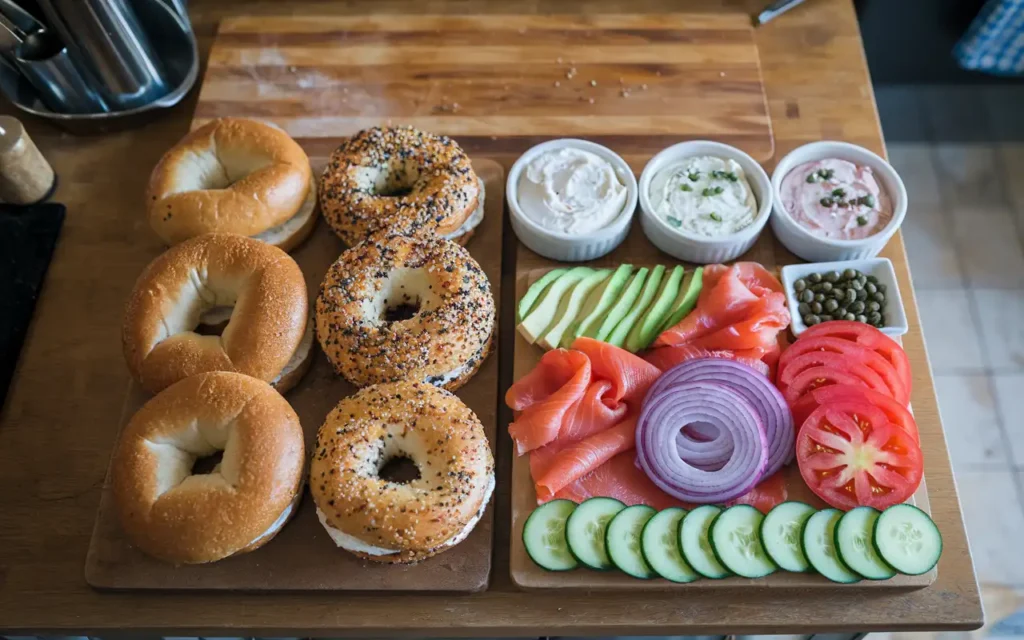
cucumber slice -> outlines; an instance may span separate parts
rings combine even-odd
[[[569,550],[566,538],[566,521],[578,506],[570,500],[560,499],[551,501],[539,507],[532,512],[524,525],[523,540],[527,553],[536,564],[549,571],[563,571],[576,568],[579,564]]]
[[[606,545],[608,553],[614,565],[628,575],[641,579],[650,579],[657,575],[644,558],[641,540],[643,529],[656,513],[655,509],[645,505],[634,505],[621,510],[608,525],[606,535]]]
[[[737,575],[749,578],[760,578],[774,573],[778,568],[765,551],[759,535],[764,515],[750,505],[737,505],[727,509],[718,515],[712,523],[709,538],[716,557],[721,564]]]
[[[910,575],[919,575],[927,572],[934,568],[940,558],[943,547],[942,537],[933,520],[920,509],[912,505],[900,504],[887,509],[876,519],[874,533],[874,545],[881,558],[899,572]]]
[[[662,577],[673,582],[682,583],[692,582],[700,577],[682,555],[679,543],[679,528],[686,512],[683,508],[672,507],[659,512],[646,523],[641,536],[641,549],[644,557],[653,570]]]
[[[860,581],[860,576],[849,568],[839,556],[835,548],[834,543],[836,525],[844,514],[836,509],[824,509],[812,515],[805,524],[802,535],[802,544],[804,553],[812,567],[817,571],[830,580],[841,583],[853,583]]]
[[[680,525],[679,534],[680,548],[686,561],[700,574],[710,579],[720,579],[729,576],[730,572],[719,562],[715,556],[709,540],[709,533],[712,522],[723,510],[719,507],[712,505],[703,505],[688,512],[684,517]]]
[[[849,511],[840,518],[835,531],[835,545],[840,558],[855,572],[870,580],[884,580],[894,577],[897,572],[882,559],[875,549],[874,540],[874,528],[880,512],[872,507],[862,506]]]
[[[611,498],[596,497],[588,499],[579,505],[568,519],[566,526],[566,537],[570,551],[580,563],[592,569],[607,570],[615,567],[606,548],[606,532],[610,521],[621,511],[627,507],[621,502]]]
[[[801,546],[801,536],[805,523],[815,512],[814,508],[802,502],[788,501],[777,505],[765,516],[760,529],[761,541],[768,556],[782,569],[792,572],[806,572],[811,568]]]
[[[570,268],[557,268],[549,271],[530,286],[519,303],[517,310],[517,321],[521,322],[529,313],[544,291],[551,283],[563,274],[567,272]]]

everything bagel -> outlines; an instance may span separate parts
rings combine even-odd
[[[123,330],[124,353],[131,372],[149,392],[156,393],[182,378],[208,371],[235,371],[272,383],[281,393],[295,385],[311,363],[312,333],[305,282],[298,265],[282,250],[250,238],[227,234],[207,234],[176,245],[154,260],[140,275],[128,303]],[[196,333],[199,324],[215,324],[210,318],[220,312],[229,319],[220,336]]]
[[[132,418],[120,436],[111,467],[111,481],[116,506],[123,529],[133,544],[149,555],[178,564],[206,563],[257,549],[274,537],[293,513],[301,494],[304,453],[303,435],[298,417],[286,400],[264,382],[237,373],[215,372],[190,377],[168,388],[148,401]],[[212,472],[200,475],[192,470],[196,460],[219,452],[224,455]]]
[[[413,234],[426,230],[464,243],[483,216],[482,184],[472,168],[469,158],[456,142],[446,136],[438,136],[409,127],[393,128],[374,127],[357,133],[339,147],[331,156],[320,181],[320,208],[329,225],[346,244],[352,246],[384,228],[393,233]]]
[[[487,277],[464,247],[438,237],[396,236],[374,237],[344,252],[329,269],[316,302],[316,332],[320,345],[338,373],[357,386],[404,380],[431,382],[450,390],[457,389],[474,374],[489,353],[494,326],[495,306]]]
[[[421,382],[404,382],[370,386],[339,402],[320,428],[310,470],[310,486],[320,521],[337,545],[365,559],[391,563],[409,563],[425,559],[459,544],[473,529],[486,507],[494,487],[493,457],[483,428],[475,414],[454,395]],[[409,458],[418,468],[419,477],[405,484],[380,478],[380,471],[389,460],[399,457]]]
[[[148,213],[151,226],[165,243],[173,245],[192,237],[208,233],[232,233],[253,237],[288,251],[303,241],[315,227],[316,187],[308,158],[302,148],[282,130],[270,124],[241,118],[222,118],[210,122],[190,133],[166,153],[152,172],[147,192]]]

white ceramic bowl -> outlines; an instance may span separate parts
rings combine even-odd
[[[576,139],[556,139],[536,145],[527,151],[514,163],[507,177],[506,196],[510,211],[511,226],[519,239],[534,252],[551,259],[564,262],[578,262],[592,260],[607,254],[621,244],[628,234],[637,202],[637,181],[630,167],[618,154],[603,146],[589,141]],[[526,216],[518,202],[518,186],[522,172],[533,159],[544,152],[569,147],[594,153],[610,162],[619,178],[627,190],[627,201],[622,211],[608,226],[586,234],[568,234],[545,229]]]
[[[844,142],[822,141],[808,144],[795,149],[779,162],[772,175],[772,185],[774,193],[774,214],[771,219],[772,229],[779,241],[797,256],[810,261],[835,261],[871,258],[877,255],[902,224],[907,212],[908,198],[904,183],[893,167],[878,155],[864,148]],[[804,163],[829,158],[836,158],[871,167],[882,189],[886,191],[893,203],[893,216],[888,225],[878,233],[863,239],[855,240],[825,239],[814,235],[795,221],[783,206],[780,187],[785,176],[795,167]]]
[[[795,264],[784,266],[781,270],[782,280],[792,318],[791,331],[796,337],[808,328],[797,310],[799,303],[792,283],[813,273],[822,273],[834,270],[841,272],[849,267],[877,278],[880,284],[886,284],[886,307],[883,316],[884,325],[880,331],[892,337],[902,336],[909,330],[908,323],[895,272],[891,261],[885,257],[845,261]]]
[[[641,225],[648,239],[663,252],[682,260],[698,264],[721,263],[735,259],[753,246],[772,212],[773,192],[768,176],[759,163],[742,151],[729,145],[711,141],[687,141],[666,148],[651,159],[644,168],[639,183],[639,200],[641,208]],[[745,173],[759,208],[751,225],[733,234],[715,238],[702,237],[682,232],[670,226],[656,214],[650,196],[651,181],[664,167],[679,160],[697,156],[715,156],[733,160],[739,164]]]

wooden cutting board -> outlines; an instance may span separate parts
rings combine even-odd
[[[649,157],[668,145],[687,139],[712,139],[738,146],[759,160],[772,157],[773,143],[758,55],[748,15],[739,12],[654,15],[501,15],[340,17],[237,17],[223,21],[212,49],[195,116],[198,123],[219,116],[268,117],[299,139],[334,137],[390,121],[454,136],[469,152],[493,157],[512,157],[543,140],[571,135],[599,142],[626,155],[628,160]]]
[[[582,568],[566,572],[549,572],[534,564],[526,552],[522,536],[525,521],[538,504],[530,471],[528,456],[514,457],[512,471],[512,525],[510,561],[512,579],[519,587],[530,589],[548,589],[679,590],[685,592],[709,590],[738,590],[742,593],[760,592],[780,589],[848,592],[854,590],[872,592],[913,589],[927,586],[936,580],[937,569],[919,576],[899,575],[890,580],[880,581],[865,580],[852,584],[836,584],[815,573],[804,574],[781,571],[765,578],[749,579],[735,577],[719,580],[702,579],[686,584],[676,584],[662,579],[638,580],[617,571],[599,572]],[[610,255],[588,264],[601,267],[611,267],[630,262],[636,266],[675,265],[681,262],[658,251],[643,234],[638,221],[634,221],[632,232],[625,242]],[[756,245],[740,260],[755,260],[771,268],[796,261],[777,243],[767,226]],[[517,380],[533,369],[544,353],[541,347],[529,344],[517,331],[515,336],[513,380]],[[811,492],[801,477],[794,462],[782,469],[789,500],[802,501],[819,509],[828,506]],[[549,268],[520,268],[516,281],[516,302],[520,299],[530,285],[546,272]],[[924,480],[910,502],[930,513],[926,484]]]
[[[380,565],[363,561],[336,547],[316,518],[314,502],[306,490],[296,515],[271,542],[258,550],[211,564],[178,567],[155,560],[131,546],[123,535],[115,512],[108,470],[86,562],[85,578],[94,588],[109,589],[284,591],[336,590],[343,591],[430,591],[471,592],[486,589],[490,575],[493,541],[494,508],[491,504],[469,537],[453,549],[413,566]],[[502,227],[505,179],[502,167],[494,161],[477,158],[472,164],[486,186],[485,218],[467,247],[489,278],[496,303],[500,305]],[[318,346],[310,372],[285,396],[299,415],[305,436],[307,455],[311,452],[318,428],[335,404],[355,389],[336,374]],[[472,379],[456,393],[482,421],[493,452],[497,433],[498,355],[493,352]],[[345,247],[321,219],[311,238],[292,253],[305,275],[310,302],[314,301],[324,274]],[[132,382],[121,415],[122,427],[150,396]],[[312,158],[318,176],[326,158]]]

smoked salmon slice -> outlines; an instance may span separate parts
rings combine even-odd
[[[661,348],[687,345],[714,351],[724,350],[757,353],[759,359],[778,350],[778,336],[791,322],[781,284],[772,274],[756,263],[738,263],[732,266],[712,265],[705,268],[703,286],[696,308],[679,323],[663,332],[655,341],[652,353]]]
[[[770,510],[788,499],[788,492],[783,475],[783,469],[760,481],[749,493],[734,500],[731,504],[746,504],[754,507],[766,515]]]
[[[516,443],[519,455],[546,445],[557,438],[567,413],[572,418],[577,412],[577,405],[586,393],[591,381],[590,361],[583,352],[559,349],[546,352],[536,367],[529,373],[511,386],[506,394],[506,402],[512,409],[522,411],[509,427],[510,434]]]
[[[545,502],[553,498],[558,491],[603,465],[618,454],[635,449],[636,437],[635,433],[638,411],[634,411],[632,416],[611,427],[578,441],[564,445],[557,441],[532,452],[530,456],[531,474],[534,479],[539,502]]]
[[[750,367],[766,376],[769,374],[769,368],[767,364],[759,359],[760,353],[739,352],[727,350],[711,350],[690,345],[658,348],[647,352],[643,356],[645,360],[663,371],[667,370],[679,364],[693,359],[718,358],[733,360]]]
[[[661,370],[628,351],[607,343],[590,338],[580,337],[573,342],[572,349],[585,353],[591,362],[592,374],[595,379],[611,381],[613,385],[612,395],[605,399],[609,401],[631,403],[641,403],[651,385],[662,374]]]
[[[656,486],[635,463],[635,455],[632,450],[619,454],[579,479],[556,492],[553,498],[563,498],[579,502],[592,497],[609,497],[617,499],[627,505],[646,504],[658,510],[676,506],[690,509],[694,506],[673,498]]]

